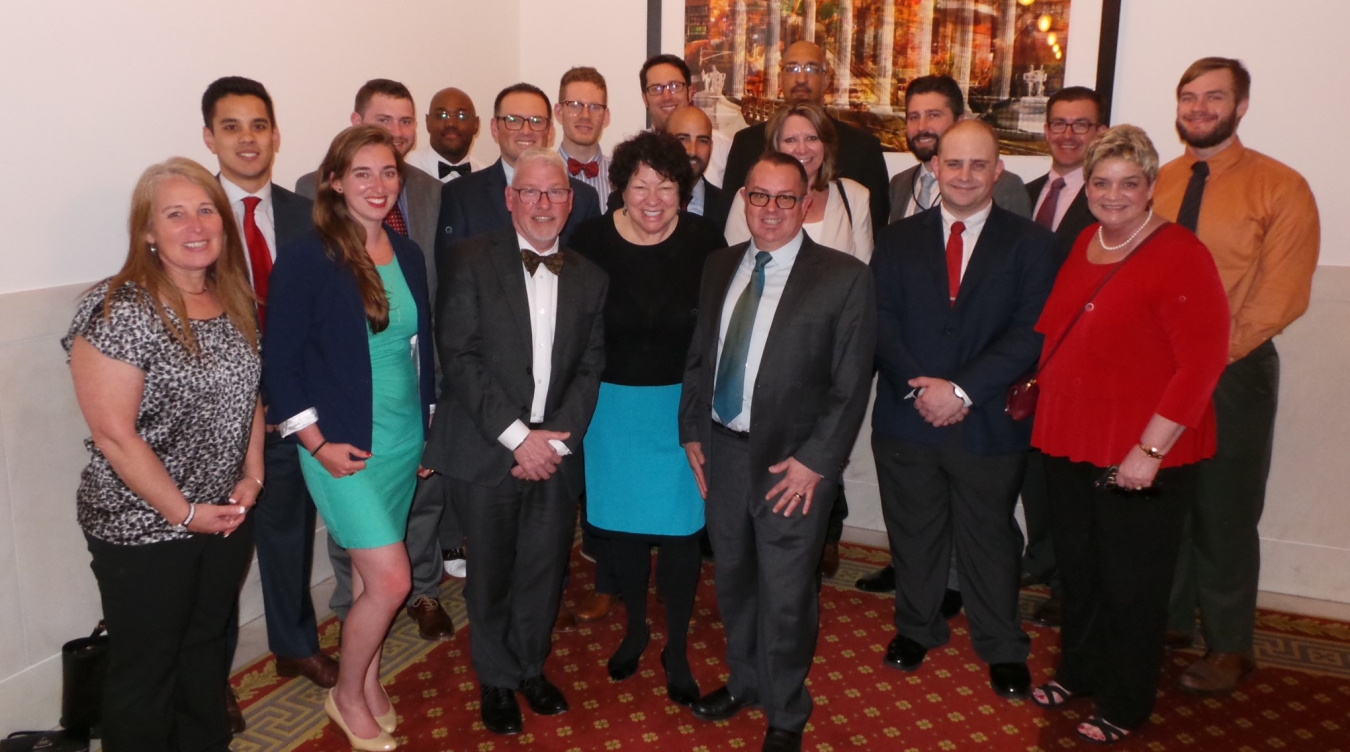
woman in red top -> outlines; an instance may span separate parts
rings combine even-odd
[[[1225,293],[1210,253],[1191,232],[1152,214],[1151,203],[1159,156],[1145,133],[1134,125],[1112,127],[1089,148],[1085,168],[1088,206],[1100,223],[1085,230],[1061,271],[1037,327],[1046,337],[1033,444],[1045,454],[1054,546],[1065,584],[1061,661],[1054,680],[1033,690],[1033,701],[1043,707],[1058,707],[1079,695],[1094,695],[1098,714],[1078,726],[1080,736],[1099,743],[1116,741],[1150,719],[1163,652],[1168,596],[1197,463],[1215,454],[1215,420],[1210,396],[1227,361],[1229,314]]]

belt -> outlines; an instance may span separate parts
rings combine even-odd
[[[743,441],[748,441],[750,438],[750,433],[747,431],[740,431],[734,430],[714,421],[712,425],[714,431],[729,437]]]

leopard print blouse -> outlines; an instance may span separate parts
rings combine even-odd
[[[131,364],[145,373],[144,389],[135,425],[190,502],[224,505],[234,485],[242,478],[242,464],[249,441],[262,368],[259,356],[226,316],[190,322],[201,353],[195,356],[174,338],[155,311],[149,293],[128,282],[110,297],[111,316],[104,316],[107,279],[84,295],[62,344],[68,357],[76,337],[82,337],[104,355]],[[194,533],[174,531],[170,522],[134,493],[121,480],[90,438],[84,440],[91,459],[83,471],[77,494],[77,519],[84,533],[112,544],[139,545],[189,538]]]

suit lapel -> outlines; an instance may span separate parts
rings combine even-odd
[[[572,362],[567,356],[568,351],[574,344],[572,334],[580,331],[578,325],[583,307],[582,292],[582,283],[576,264],[565,261],[558,277],[554,334],[551,362],[557,364]],[[561,387],[561,379],[550,379],[550,390]],[[575,255],[569,250],[560,248],[565,255]]]
[[[913,191],[914,180],[918,170],[920,169],[920,165],[915,166],[901,173],[896,196],[896,203],[901,209],[902,214],[907,211],[914,198]]]
[[[916,250],[920,256],[920,264],[932,281],[927,287],[937,293],[944,304],[949,304],[949,282],[946,261],[946,253],[941,210],[935,208],[922,213],[922,239]]]
[[[493,247],[490,257],[497,272],[500,285],[506,300],[507,306],[521,334],[523,341],[529,348],[533,340],[529,309],[528,295],[525,286],[523,267],[515,240],[515,230],[499,232],[493,239]]]
[[[996,257],[1004,248],[1004,239],[1007,227],[999,208],[993,207],[967,264],[957,300],[957,305],[964,303],[983,285],[998,261]]]
[[[490,205],[494,208],[495,216],[499,226],[510,226],[512,219],[505,203],[505,191],[507,187],[504,166],[500,159],[486,171],[488,191],[487,198]]]
[[[788,354],[794,350],[790,342],[777,343],[778,339],[789,336],[795,316],[805,308],[803,302],[817,277],[815,269],[823,252],[816,243],[804,234],[802,244],[780,297],[766,340],[761,361],[760,371],[767,373],[774,367],[765,365],[778,353]]]
[[[716,370],[716,357],[721,328],[721,320],[730,286],[736,271],[749,245],[748,241],[732,246],[734,253],[711,256],[706,263],[717,264],[712,273],[711,278],[714,286],[708,302],[716,307],[708,313],[712,322],[708,339],[708,360]]]

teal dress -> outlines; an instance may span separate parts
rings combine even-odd
[[[389,326],[379,334],[366,329],[372,370],[373,414],[372,454],[364,470],[342,478],[335,478],[301,446],[299,450],[305,482],[332,538],[343,548],[377,548],[404,540],[423,445],[422,412],[420,402],[415,340],[418,332],[418,316],[414,299],[397,260],[377,268],[390,303]]]

